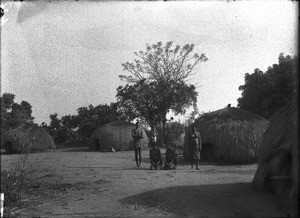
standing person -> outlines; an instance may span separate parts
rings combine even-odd
[[[198,165],[199,165],[200,157],[200,151],[202,150],[201,141],[201,136],[199,132],[197,130],[195,126],[192,127],[192,132],[189,136],[189,143],[191,154],[191,169],[193,169],[193,163],[195,160],[196,164],[196,169],[199,170]]]
[[[141,139],[143,138],[143,134],[142,130],[139,126],[139,122],[137,120],[136,124],[136,128],[134,129],[132,129],[132,136],[134,140],[135,157],[136,163],[138,168],[139,166],[140,168],[141,162]]]
[[[155,126],[156,125],[151,125],[150,140],[150,145],[153,146],[153,144],[157,142],[157,138],[158,132]]]

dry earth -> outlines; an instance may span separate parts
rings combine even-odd
[[[149,150],[142,151],[143,160],[141,168],[135,168],[134,151],[104,153],[88,151],[87,147],[83,148],[70,148],[58,149],[54,152],[29,154],[29,162],[34,162],[37,167],[44,168],[54,173],[46,182],[40,185],[27,197],[30,202],[27,207],[17,213],[21,217],[143,217],[224,217],[287,217],[288,206],[287,201],[272,194],[266,193],[260,193],[251,189],[250,185],[257,167],[256,165],[217,165],[213,163],[203,162],[199,170],[191,170],[189,164],[184,161],[183,157],[179,157],[179,165],[177,170],[167,171],[149,171]],[[2,171],[11,168],[18,159],[20,155],[2,155],[1,160]]]

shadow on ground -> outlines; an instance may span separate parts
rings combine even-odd
[[[286,217],[288,209],[287,202],[279,197],[269,193],[260,193],[251,189],[250,183],[236,183],[232,184],[220,184],[191,186],[179,186],[157,189],[128,197],[119,201],[123,204],[128,204],[132,206],[133,210],[133,215],[143,213],[143,215],[158,216],[167,216],[167,215],[184,217],[188,216],[205,217]]]
[[[190,161],[186,161],[183,156],[184,155],[179,155],[177,159],[178,165],[179,166],[189,166],[191,165]],[[208,161],[200,161],[199,165],[202,166],[208,165],[211,166],[225,165],[227,164],[221,164],[216,162]],[[150,165],[150,158],[148,157],[142,157],[142,162],[145,163],[149,163]],[[163,165],[165,162],[165,156],[163,153],[162,157],[163,161]],[[194,162],[194,166],[195,168],[195,164]],[[134,158],[133,161],[135,161]]]
[[[60,150],[62,150],[64,152],[98,152],[100,151],[95,151],[88,148],[90,147],[86,147],[86,146],[84,147],[79,147],[73,148],[75,147],[71,148],[60,148]]]

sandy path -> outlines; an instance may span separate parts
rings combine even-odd
[[[68,184],[65,190],[57,192],[53,189],[53,197],[40,196],[32,207],[22,211],[20,216],[63,217],[93,217],[132,216],[143,217],[147,216],[212,217],[286,217],[287,211],[287,202],[280,198],[271,194],[258,192],[251,190],[250,185],[256,169],[257,165],[246,165],[222,166],[209,163],[202,163],[199,171],[195,170],[190,170],[190,166],[180,156],[178,169],[174,171],[149,171],[148,150],[142,151],[143,160],[141,168],[135,168],[133,151],[108,153],[92,152],[88,151],[84,148],[59,149],[55,152],[34,154],[29,154],[29,161],[36,161],[40,167],[44,167],[55,172],[55,177],[49,179],[49,183],[62,184]],[[18,155],[3,155],[1,162],[2,170],[7,169],[17,160]]]

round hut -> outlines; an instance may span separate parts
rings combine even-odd
[[[111,151],[115,150],[117,151],[132,150],[134,149],[133,145],[132,130],[133,129],[135,128],[135,124],[127,122],[112,122],[103,125],[97,128],[92,135],[90,141],[90,147],[92,150],[107,151]],[[144,138],[142,140],[142,148],[148,147],[148,138],[146,133],[143,129],[143,134]]]
[[[45,129],[44,129],[36,124],[24,124],[16,128],[11,129],[6,133],[5,134],[1,142],[3,146],[7,153],[19,153],[40,152],[47,151],[47,149],[51,149],[52,150],[56,148],[55,143],[54,143],[52,138]]]
[[[298,111],[296,106],[288,106],[288,107],[281,109],[271,120],[269,127],[263,136],[263,138],[259,152],[258,161],[258,167],[251,185],[256,189],[270,191],[282,196],[289,197],[291,201],[291,216],[299,217],[299,204],[298,200],[299,196],[299,154],[298,125]]]
[[[201,160],[214,161],[220,161],[235,164],[244,164],[253,163],[257,161],[258,150],[263,134],[269,125],[269,121],[260,116],[254,114],[244,110],[231,107],[225,107],[227,108],[204,114],[195,120],[194,124],[198,131],[200,131],[202,142]],[[191,132],[191,127],[187,127],[186,132],[184,154],[184,159],[189,160],[190,154],[188,143],[188,137]]]

